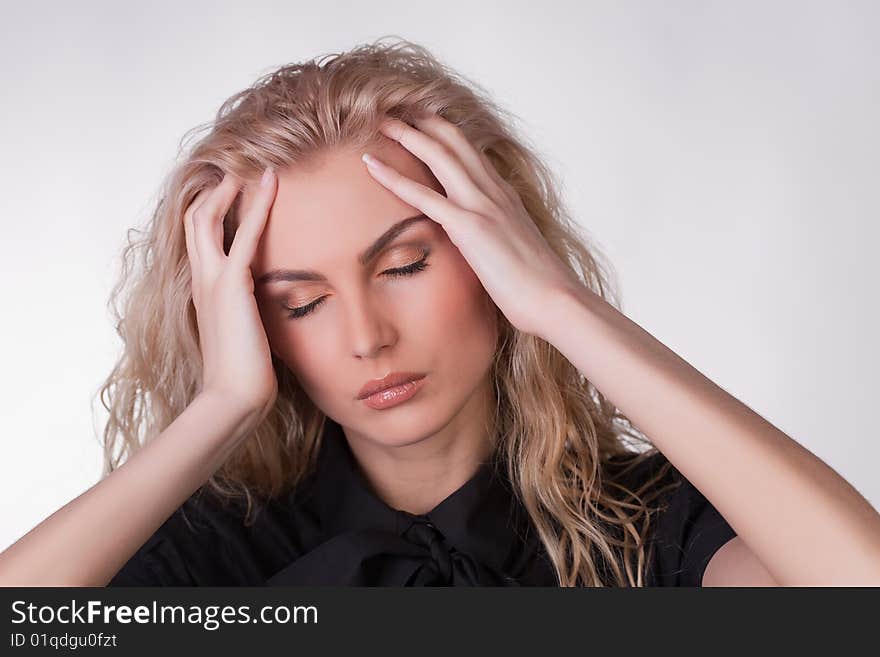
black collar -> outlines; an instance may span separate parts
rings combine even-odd
[[[307,497],[322,529],[324,542],[315,552],[326,546],[326,553],[308,560],[312,569],[333,567],[333,573],[313,573],[303,580],[303,568],[297,568],[297,583],[320,584],[319,577],[334,583],[363,584],[391,584],[556,585],[556,580],[540,547],[526,512],[513,493],[500,461],[494,455],[464,484],[427,513],[417,515],[390,507],[374,493],[359,466],[340,425],[326,418],[316,466]],[[366,570],[363,564],[385,560],[380,572],[396,574],[391,580]],[[269,583],[294,583],[289,576]]]

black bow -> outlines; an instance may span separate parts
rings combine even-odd
[[[307,586],[320,585],[367,586],[518,586],[517,580],[480,562],[472,556],[451,547],[432,523],[415,519],[402,536],[387,531],[366,529],[344,532],[323,543],[274,575],[265,584],[271,586]]]
[[[494,458],[483,464],[472,478],[428,513],[417,515],[391,508],[375,495],[360,470],[340,426],[327,418],[317,466],[306,500],[323,531],[323,537],[294,561],[271,576],[265,583],[270,586],[342,585],[347,586],[482,586],[557,585],[548,561],[537,554],[539,547],[524,510],[516,501]]]

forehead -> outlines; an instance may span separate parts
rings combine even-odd
[[[325,270],[336,262],[335,257],[353,258],[371,242],[395,222],[419,212],[374,179],[361,159],[362,151],[349,148],[338,148],[323,152],[302,165],[294,165],[278,172],[278,190],[259,244],[253,265],[256,274],[280,267],[292,267]],[[368,150],[405,176],[443,194],[443,189],[425,164],[396,142],[383,137],[381,142]],[[256,191],[248,186],[242,193],[242,210],[246,210]]]

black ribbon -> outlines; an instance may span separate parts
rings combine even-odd
[[[555,585],[555,576],[546,560],[538,557],[537,538],[531,530],[525,512],[515,500],[495,458],[483,463],[472,478],[428,513],[418,515],[390,507],[376,496],[357,465],[340,426],[329,419],[323,435],[318,463],[306,503],[322,530],[322,535],[305,548],[301,555],[266,580],[268,586],[494,586]]]
[[[439,531],[430,521],[416,517],[402,535],[387,531],[369,529],[344,532],[323,543],[274,575],[265,583],[269,586],[471,586],[519,586],[515,578],[498,571],[450,545]]]

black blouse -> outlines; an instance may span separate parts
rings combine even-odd
[[[523,507],[512,493],[501,463],[495,459],[482,464],[473,477],[426,514],[416,515],[389,507],[372,490],[357,463],[339,424],[327,418],[315,471],[297,490],[263,504],[251,526],[243,524],[244,506],[239,503],[223,503],[206,494],[195,493],[154,533],[111,580],[107,586],[239,586],[332,585],[355,586],[558,586],[558,580]],[[658,515],[651,540],[656,543],[645,581],[650,586],[699,586],[709,558],[736,533],[701,493],[675,469],[671,472],[683,483],[667,495],[668,507]],[[626,482],[632,486],[666,461],[659,453],[631,472]]]

